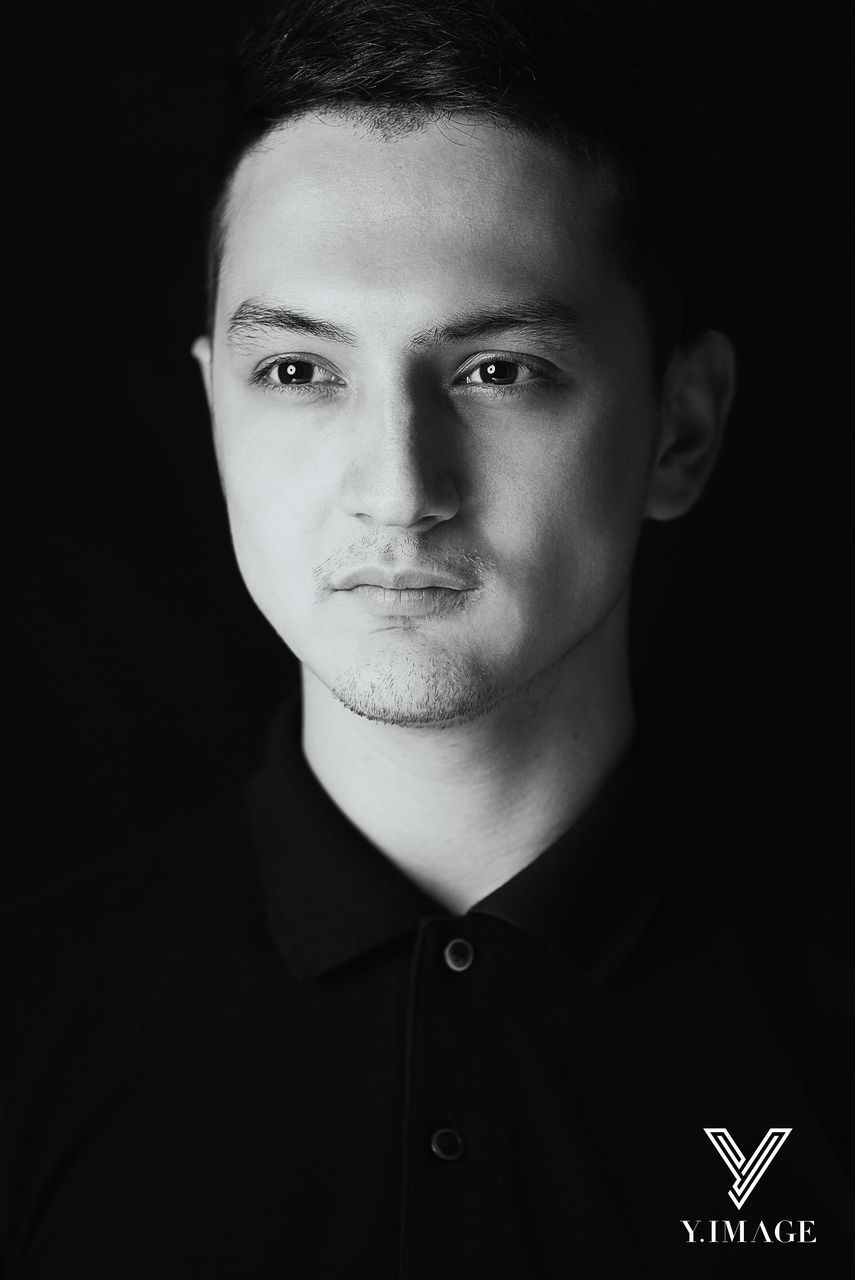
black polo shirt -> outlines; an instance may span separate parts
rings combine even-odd
[[[852,1134],[851,900],[806,847],[800,876],[784,875],[759,823],[696,792],[660,743],[643,738],[581,819],[549,851],[462,916],[451,915],[413,885],[354,829],[314,780],[299,748],[299,705],[292,702],[275,723],[268,760],[247,791],[142,850],[78,875],[9,913],[4,928],[4,1252],[8,1277],[365,1277],[371,1280],[567,1280],[571,1277],[852,1276],[855,1272],[855,1192]]]

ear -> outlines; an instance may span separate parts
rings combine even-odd
[[[660,415],[661,424],[658,446],[649,485],[646,515],[653,519],[663,521],[674,519],[689,510],[700,496],[712,472],[735,391],[736,378],[734,349],[730,339],[710,329],[689,345],[676,351],[665,374]]]
[[[199,366],[202,375],[209,411],[213,412],[212,377],[212,349],[210,339],[204,335],[197,338],[192,345],[191,351]]]

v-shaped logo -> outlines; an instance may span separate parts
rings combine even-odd
[[[752,1155],[746,1159],[726,1128],[705,1128],[705,1132],[734,1177],[733,1187],[728,1193],[737,1208],[741,1209],[791,1132],[791,1128],[770,1128]]]

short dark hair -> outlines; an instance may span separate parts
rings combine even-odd
[[[390,135],[454,114],[476,116],[553,139],[589,168],[608,166],[617,181],[608,238],[624,270],[641,293],[648,312],[657,373],[661,373],[675,345],[687,336],[698,282],[707,200],[706,171],[688,89],[670,36],[646,8],[627,0],[410,0],[290,0],[249,35],[229,72],[236,111],[226,177],[211,217],[208,250],[209,323],[212,327],[231,180],[241,159],[278,125],[312,111],[357,116]]]

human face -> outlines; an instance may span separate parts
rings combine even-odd
[[[342,117],[313,115],[282,126],[239,166],[232,189],[213,345],[199,345],[212,408],[216,446],[239,567],[259,608],[303,664],[353,712],[404,726],[469,721],[598,640],[606,619],[626,589],[644,508],[657,411],[647,324],[640,298],[602,242],[609,195],[605,178],[582,169],[551,142],[480,122],[429,124],[392,139]]]

